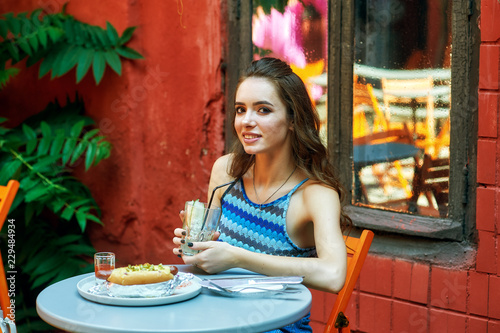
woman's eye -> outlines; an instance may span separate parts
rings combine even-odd
[[[236,113],[237,114],[241,114],[245,112],[245,109],[242,107],[236,107],[235,111]]]
[[[268,108],[266,107],[262,107],[257,110],[261,113],[269,113],[272,111]]]

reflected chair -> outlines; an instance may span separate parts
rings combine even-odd
[[[413,184],[413,195],[410,201],[410,211],[424,215],[439,217],[446,217],[448,211],[449,189],[450,162],[449,158],[432,158],[429,154],[425,154],[423,158],[422,165],[416,171]],[[428,206],[417,205],[420,195],[424,195],[428,202]]]
[[[367,83],[366,84],[358,82],[357,78],[355,75],[353,86],[353,138],[363,137],[373,132],[383,131],[388,129],[388,124],[384,114],[379,105],[377,98],[374,94],[373,88],[371,84]],[[366,117],[366,111],[373,113],[373,124],[370,125]]]
[[[412,113],[412,130],[415,140],[420,147],[425,149],[426,153],[433,154],[435,134],[434,103],[434,99],[432,94],[433,84],[433,78],[430,76],[425,78],[411,79],[390,79],[382,78],[381,80],[386,119],[390,120],[393,115],[396,115],[401,108],[410,106]],[[419,104],[425,104],[426,110],[425,120],[423,128],[419,125],[417,118],[417,108]]]
[[[13,332],[15,331],[15,325],[11,322],[7,316],[9,314],[8,309],[10,306],[10,300],[5,272],[0,250],[0,306],[3,313],[3,318],[0,319],[0,327],[4,328],[5,327],[10,326],[10,331]],[[0,186],[0,230],[1,230],[19,187],[19,182],[15,180],[10,180],[6,186]]]
[[[360,238],[344,236],[348,255],[346,280],[343,288],[338,294],[329,318],[324,333],[330,333],[334,332],[343,333],[350,332],[350,327],[349,320],[345,314],[346,309],[351,296],[366,258],[374,236],[373,232],[366,229],[362,231]]]

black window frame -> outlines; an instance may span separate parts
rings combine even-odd
[[[378,232],[380,236],[398,239],[404,244],[408,239],[414,239],[435,242],[438,246],[444,242],[464,242],[468,244],[474,241],[476,197],[476,166],[479,50],[480,34],[477,24],[480,3],[471,1],[452,1],[452,40],[453,56],[451,68],[452,86],[451,90],[450,189],[449,212],[448,218],[435,218],[357,206],[348,204],[346,208],[357,229],[367,228]],[[352,183],[352,86],[354,55],[354,0],[331,0],[329,4],[329,37],[328,80],[328,145],[342,182],[349,188]],[[235,87],[239,76],[252,59],[251,20],[253,10],[252,1],[234,0],[226,0],[223,4],[223,10],[226,14],[225,33],[227,37],[225,48],[224,70],[227,116],[225,129],[226,147],[230,146],[235,139],[233,135],[231,112]],[[351,203],[350,190],[346,202]]]

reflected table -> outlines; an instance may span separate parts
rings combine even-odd
[[[77,282],[94,274],[90,273],[73,277],[54,284],[43,290],[37,297],[37,311],[40,317],[52,326],[71,332],[214,332],[260,332],[282,327],[294,322],[308,314],[311,308],[312,297],[310,291],[303,285],[294,285],[300,292],[292,294],[276,295],[265,298],[248,298],[226,297],[204,290],[197,296],[191,299],[176,303],[152,306],[118,306],[102,304],[90,301],[80,296],[77,290]],[[246,277],[257,274],[241,269],[232,269],[216,275],[207,275],[202,271],[189,265],[177,265],[180,272],[190,272],[201,278],[208,278]]]
[[[414,145],[401,143],[387,142],[386,143],[359,145],[353,146],[353,158],[355,181],[355,186],[354,193],[357,200],[360,200],[363,194],[361,188],[360,172],[363,167],[369,166],[380,163],[392,162],[409,158],[414,158],[419,154],[420,149]]]

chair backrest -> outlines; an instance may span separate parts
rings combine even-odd
[[[0,231],[9,211],[12,204],[15,196],[19,187],[19,182],[15,180],[10,180],[6,186],[0,186]]]
[[[449,187],[450,165],[450,158],[432,158],[429,154],[425,154],[423,160],[422,165],[416,169],[413,185],[413,195],[411,201],[415,206],[421,194],[426,196],[429,206],[425,207],[418,206],[418,209],[423,210],[422,214],[426,215],[446,217],[448,211]],[[434,198],[438,206],[435,207],[434,202]]]
[[[402,127],[398,129],[391,129],[384,131],[372,133],[366,136],[361,137],[353,138],[353,145],[374,144],[378,143],[393,142],[400,143],[413,144],[413,138],[411,133],[406,124],[402,124]]]
[[[19,182],[15,180],[10,180],[6,186],[0,186],[0,231],[2,227],[12,204],[15,196],[19,187]],[[0,307],[3,312],[4,319],[8,314],[8,307],[10,307],[10,300],[8,290],[7,282],[5,274],[4,267],[1,257],[1,250],[0,253]]]
[[[342,321],[345,316],[345,311],[365,260],[374,236],[373,232],[366,229],[362,231],[360,238],[351,237],[349,236],[344,237],[347,249],[348,257],[346,280],[343,288],[338,294],[325,329],[325,333],[329,332],[333,332],[340,327]]]
[[[384,94],[384,99],[394,99],[399,100],[407,98],[424,99],[431,95],[431,93],[433,86],[433,78],[429,76],[425,78],[409,79],[391,79],[381,78],[382,89]]]

